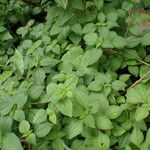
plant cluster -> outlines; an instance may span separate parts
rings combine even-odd
[[[0,0],[0,104],[0,146],[1,150],[21,150],[25,149],[32,150],[134,150],[150,150],[150,120],[149,116],[150,106],[150,15],[149,9],[150,0],[50,0]]]

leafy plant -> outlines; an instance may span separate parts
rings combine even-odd
[[[111,149],[126,150],[150,150],[150,145],[149,115],[150,107],[150,21],[150,17],[149,8],[150,4],[148,0],[89,0],[55,0],[51,1],[45,0],[34,0],[30,1],[26,0],[0,0],[0,14],[1,18],[0,25],[0,116],[0,149],[5,150],[21,150],[25,149],[40,150],[107,150]]]

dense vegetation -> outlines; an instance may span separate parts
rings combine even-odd
[[[150,0],[0,0],[0,149],[5,150],[97,150],[150,150],[150,119],[149,115],[150,107],[150,13]]]

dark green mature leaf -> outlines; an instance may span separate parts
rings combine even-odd
[[[142,45],[147,46],[145,45],[150,45],[150,39],[149,41],[150,37],[150,33],[148,33],[144,35],[142,39]]]
[[[11,98],[7,93],[1,91],[0,96],[0,115],[4,115],[8,114],[12,107],[13,107],[14,103],[13,98],[12,100],[12,96]]]
[[[41,109],[37,110],[37,111],[33,119],[33,123],[41,123],[45,121],[47,117],[46,111],[44,109]]]
[[[144,139],[144,138],[143,134],[141,130],[137,128],[134,128],[131,135],[131,142],[134,144],[138,147],[140,146]]]
[[[4,117],[0,117],[0,130],[2,133],[6,133],[11,131],[12,129],[13,122],[13,118],[10,116],[2,116]]]
[[[111,149],[118,150],[129,150],[133,149],[150,150],[149,133],[150,90],[150,71],[149,40],[150,36],[149,31],[149,13],[148,0],[120,0],[56,0],[52,1],[46,0],[39,0],[27,1],[13,0],[6,2],[6,0],[1,0],[0,5],[0,15],[1,19],[0,24],[0,149],[5,150],[18,150],[22,149],[45,150],[107,150]],[[20,136],[17,139],[16,135]]]
[[[140,84],[138,85],[133,88],[129,89],[126,95],[127,97],[127,102],[135,104],[142,103],[149,103],[150,101],[150,91],[149,84]]]
[[[87,45],[92,46],[96,44],[98,37],[99,36],[95,33],[87,33],[84,37],[84,39]]]
[[[76,136],[80,134],[82,132],[83,128],[83,122],[81,121],[76,120],[74,121],[73,121],[69,124],[68,129],[68,138],[71,139]]]
[[[136,109],[135,113],[135,117],[136,121],[139,121],[145,119],[149,114],[149,113],[148,109],[143,107],[140,107]]]
[[[29,90],[29,94],[32,99],[38,99],[42,93],[43,91],[43,86],[37,85],[32,86]]]
[[[72,103],[71,99],[66,98],[68,99],[63,99],[60,101],[56,103],[56,106],[61,113],[67,116],[72,117],[72,106],[73,108]]]
[[[4,150],[9,150],[7,149],[16,150],[23,150],[23,149],[19,140],[17,136],[13,133],[6,133],[3,138],[2,143],[2,145],[1,149]]]
[[[13,72],[11,71],[7,71],[3,72],[0,76],[0,84],[1,84],[11,76]]]
[[[48,122],[44,122],[46,123],[37,124],[35,127],[35,133],[37,137],[43,137],[47,135],[50,131],[52,127],[52,124]]]
[[[19,51],[17,50],[16,49],[14,57],[14,61],[17,67],[17,68],[22,75],[24,72],[24,62],[23,57]]]
[[[93,2],[97,9],[100,10],[103,5],[104,1],[105,0],[94,0]]]
[[[20,122],[19,127],[19,131],[22,133],[28,133],[30,128],[30,125],[28,121],[24,120]]]
[[[102,115],[100,116],[99,116],[95,118],[96,120],[96,125],[99,129],[104,130],[108,130],[113,128],[113,126],[110,120],[107,116],[103,115]]]

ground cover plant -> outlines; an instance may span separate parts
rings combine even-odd
[[[150,107],[150,10],[150,0],[45,0],[0,0],[0,150],[21,150],[25,149],[30,150],[150,150],[150,119],[149,115]]]

